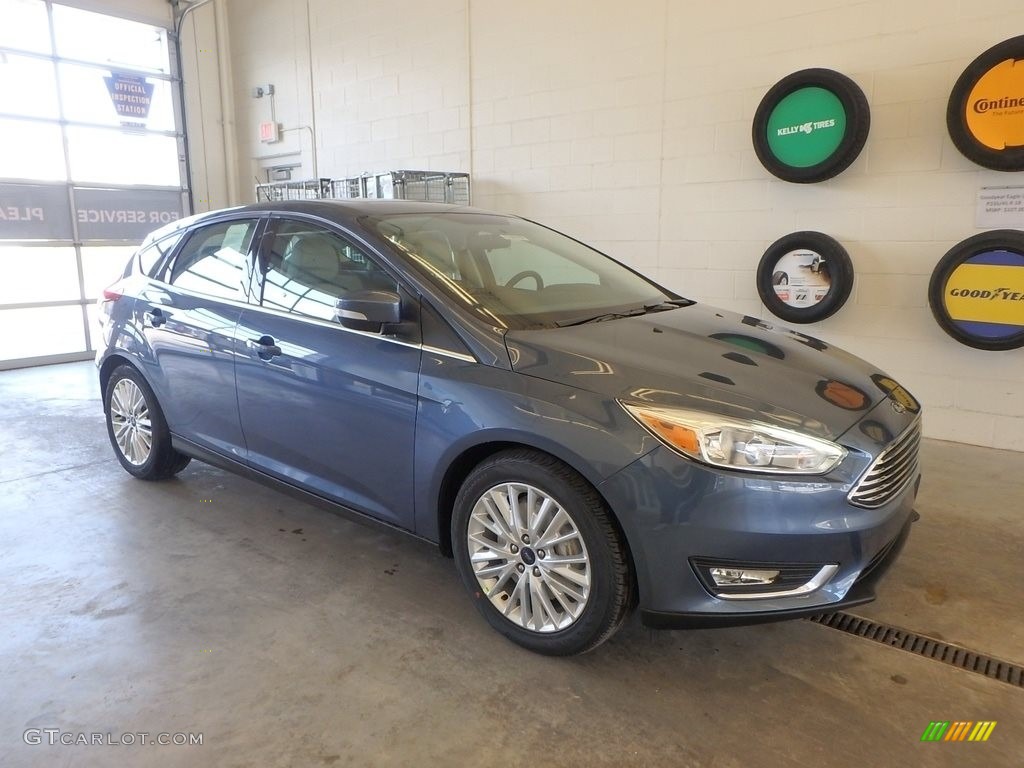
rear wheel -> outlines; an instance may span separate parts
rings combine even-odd
[[[161,480],[177,474],[190,462],[190,458],[173,449],[165,418],[149,385],[136,369],[127,365],[121,365],[112,372],[104,394],[104,403],[108,433],[113,450],[124,469],[134,476],[146,480]]]
[[[525,448],[499,453],[480,464],[469,474],[456,500],[452,524],[453,549],[460,576],[486,620],[507,638],[533,651],[550,655],[571,655],[589,651],[611,637],[629,612],[632,582],[625,547],[599,494],[577,473],[555,458]]]

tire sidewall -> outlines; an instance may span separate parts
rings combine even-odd
[[[854,268],[847,250],[835,239],[821,232],[803,231],[789,234],[772,243],[762,256],[756,272],[757,291],[765,307],[775,316],[785,321],[798,324],[807,324],[821,321],[835,314],[847,301],[852,291],[854,280]],[[789,252],[802,249],[811,250],[824,258],[823,269],[827,267],[831,285],[828,293],[822,301],[812,307],[793,307],[780,300],[775,291],[774,277],[778,261]]]
[[[169,433],[164,417],[153,392],[143,376],[133,366],[123,365],[115,369],[111,374],[104,393],[104,408],[108,437],[117,459],[125,470],[134,476],[144,478],[152,476],[163,459],[163,452],[169,449]],[[128,461],[117,444],[114,434],[111,412],[111,399],[115,387],[122,379],[129,379],[137,385],[142,393],[150,416],[152,435],[151,451],[146,461],[140,465],[135,465]]]
[[[587,508],[587,501],[567,482],[542,466],[521,458],[516,458],[498,463],[486,462],[471,473],[456,498],[451,530],[454,558],[460,577],[478,609],[493,628],[511,640],[534,651],[551,655],[569,655],[583,651],[594,645],[594,640],[613,619],[615,583],[614,565],[604,535]],[[474,504],[488,489],[506,482],[517,482],[531,485],[543,491],[557,501],[570,516],[580,533],[587,548],[591,575],[591,589],[587,604],[579,618],[565,629],[549,633],[532,632],[521,627],[502,615],[483,592],[470,563],[466,533]]]
[[[857,158],[865,145],[870,129],[870,107],[862,89],[848,76],[830,69],[814,68],[792,73],[778,82],[765,94],[756,110],[752,126],[752,142],[759,161],[773,176],[792,183],[815,183],[834,177],[846,170]],[[840,101],[846,114],[847,130],[835,152],[823,161],[813,166],[801,167],[791,166],[780,161],[770,149],[767,139],[767,127],[770,116],[781,100],[795,91],[808,87],[820,87],[833,93]]]
[[[1024,254],[1024,232],[1016,230],[994,230],[975,235],[962,241],[949,250],[938,263],[929,281],[928,298],[932,314],[937,323],[947,335],[966,346],[987,351],[1005,351],[1024,347],[1024,331],[1005,339],[990,340],[968,334],[958,327],[946,309],[944,300],[947,282],[956,268],[970,258],[984,252],[994,250],[1009,250]]]

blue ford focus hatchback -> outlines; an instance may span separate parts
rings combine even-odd
[[[470,208],[395,201],[307,201],[246,206],[193,217],[152,233],[101,301],[104,347],[97,357],[110,441],[123,468],[141,480],[173,477],[195,457],[357,517],[426,538],[450,555],[485,620],[512,641],[543,654],[564,655],[588,651],[612,635],[635,605],[647,625],[659,627],[717,626],[797,617],[865,603],[908,535],[919,478],[920,407],[906,389],[872,365],[812,337],[686,300],[584,244],[531,221]]]

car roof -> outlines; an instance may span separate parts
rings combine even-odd
[[[341,223],[367,215],[435,214],[456,212],[467,213],[493,213],[468,206],[439,203],[399,200],[350,199],[343,200],[327,199],[313,199],[311,200],[291,200],[256,203],[218,211],[214,211],[194,217],[195,222],[229,211],[233,213],[262,213],[273,212],[310,214],[337,221]]]
[[[402,215],[450,213],[454,212],[465,213],[495,214],[495,212],[469,206],[442,203],[400,200],[350,199],[311,199],[307,200],[285,200],[248,204],[198,213],[175,221],[151,233],[143,245],[162,238],[181,229],[193,226],[226,214],[263,214],[272,212],[308,214],[331,220],[343,225],[352,223],[359,217],[367,215]]]

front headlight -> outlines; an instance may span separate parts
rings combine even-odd
[[[629,414],[663,443],[686,456],[717,467],[763,473],[824,474],[836,466],[847,454],[845,449],[829,441],[762,423],[735,419],[697,411],[620,402]]]

